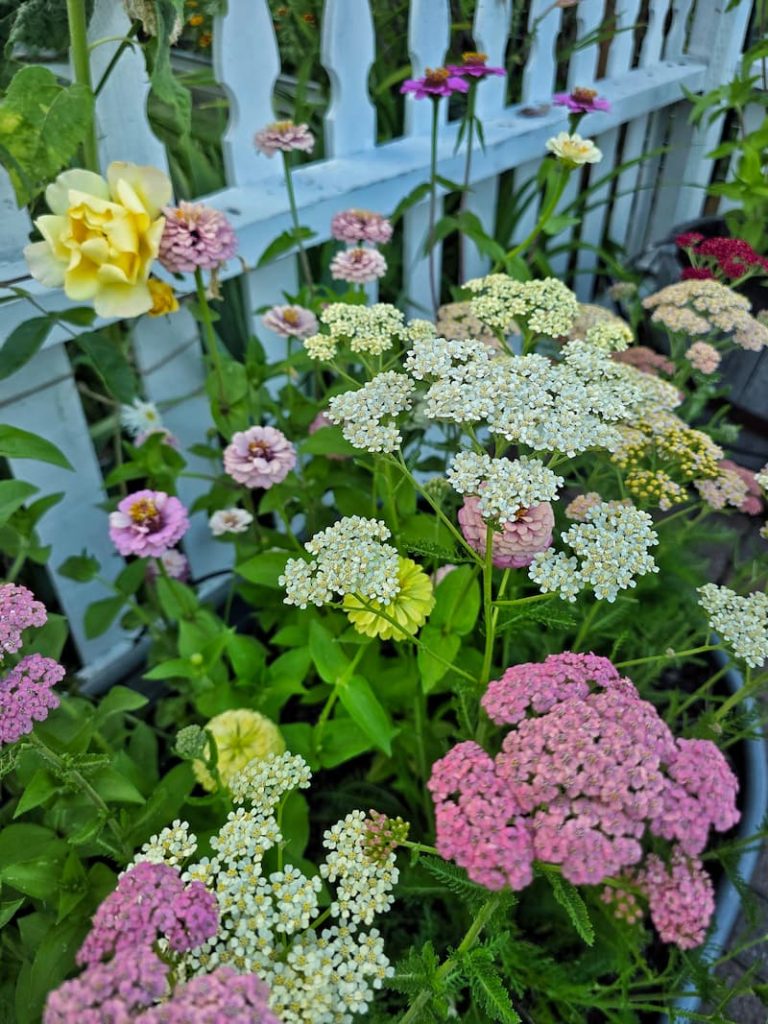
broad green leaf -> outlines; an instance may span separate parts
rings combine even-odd
[[[26,500],[38,491],[37,486],[18,480],[0,481],[0,524],[5,523],[15,511],[25,504]]]
[[[324,768],[332,768],[351,760],[372,748],[372,741],[368,736],[350,717],[338,716],[326,723],[318,742],[317,726],[315,726],[316,743],[319,747],[320,762]]]
[[[163,680],[173,678],[200,678],[203,663],[195,664],[188,658],[173,658],[161,662],[143,674],[143,678],[150,680]]]
[[[96,708],[94,720],[96,728],[100,728],[107,719],[114,715],[134,711],[146,706],[148,699],[136,691],[123,686],[115,685],[108,692],[99,702]]]
[[[106,803],[117,802],[143,804],[146,800],[133,783],[126,778],[118,771],[111,767],[106,767],[91,780],[92,785]]]
[[[230,662],[239,682],[251,680],[259,673],[264,664],[266,657],[266,650],[260,642],[253,637],[232,632],[227,639],[226,649]]]
[[[436,604],[430,616],[431,627],[441,626],[444,633],[455,633],[461,636],[468,634],[475,627],[480,608],[481,597],[479,583],[473,570],[468,566],[460,566],[447,574],[435,590]]]
[[[120,613],[125,604],[125,598],[120,596],[102,599],[92,603],[86,611],[84,618],[85,635],[92,640],[106,632]]]
[[[183,0],[155,0],[153,7],[156,20],[156,31],[154,36],[145,43],[150,58],[148,63],[151,68],[151,87],[155,95],[163,104],[164,119],[171,123],[166,127],[183,142],[188,139],[191,129],[191,113],[192,105],[190,92],[184,87],[175,75],[170,61],[170,41],[177,19],[185,19],[186,14]]]
[[[13,374],[29,361],[39,350],[45,341],[51,329],[53,322],[49,317],[45,316],[30,319],[20,324],[11,332],[0,350],[0,380],[5,379]]]
[[[282,233],[270,243],[264,251],[256,264],[257,268],[262,267],[288,252],[298,245],[299,241],[303,242],[308,241],[315,236],[315,232],[304,226],[287,230]]]
[[[254,556],[236,567],[236,572],[249,582],[274,589],[279,587],[278,579],[284,571],[286,562],[290,556],[287,552],[268,552]]]
[[[419,636],[420,643],[418,649],[417,662],[425,692],[429,693],[448,671],[461,646],[461,637],[456,633],[443,634],[439,627],[428,624],[421,629]]]
[[[75,343],[86,358],[87,363],[96,371],[111,396],[126,404],[132,402],[137,393],[137,381],[134,371],[120,347],[114,340],[99,332],[89,332],[77,336]]]
[[[320,677],[327,683],[334,684],[342,677],[349,667],[349,660],[344,653],[337,639],[330,634],[316,619],[310,623],[309,640],[309,649],[311,658]]]
[[[360,451],[352,445],[343,437],[341,426],[328,426],[320,429],[306,438],[300,445],[301,451],[308,454],[320,454],[359,455]]]
[[[5,902],[0,902],[0,928],[3,928],[13,917],[16,912],[25,902],[24,898],[12,900]]]
[[[49,441],[35,434],[7,424],[0,424],[0,456],[8,458],[23,459],[31,459],[52,464],[68,470],[73,470],[72,465],[59,449]]]
[[[132,846],[137,847],[147,840],[153,833],[157,832],[177,816],[183,804],[195,785],[195,780],[191,767],[187,762],[173,766],[160,780],[147,801],[138,818],[134,820],[127,840]]]
[[[430,191],[430,186],[428,182],[423,182],[416,187],[398,203],[390,218],[391,221],[394,225],[400,219],[407,210],[428,196]]]
[[[76,852],[72,850],[66,860],[61,874],[58,907],[57,925],[66,918],[83,899],[88,891],[87,877],[82,862]]]
[[[59,788],[59,783],[46,768],[39,768],[25,787],[13,816],[15,819],[27,811],[39,806],[47,801]]]
[[[88,582],[93,579],[99,572],[101,567],[97,559],[84,553],[79,556],[71,556],[62,563],[57,570],[58,574],[66,578],[82,582]]]
[[[594,929],[586,906],[578,890],[571,882],[554,872],[547,872],[547,877],[551,886],[556,900],[566,911],[576,931],[585,943],[589,946],[593,945],[595,936]]]
[[[397,733],[387,712],[378,700],[369,684],[363,677],[355,675],[350,680],[339,687],[339,698],[342,705],[353,720],[375,745],[390,757],[392,740]]]
[[[177,580],[171,579],[160,575],[156,581],[156,589],[159,602],[164,614],[172,621],[177,621],[194,615],[199,607],[197,598],[193,590]]]

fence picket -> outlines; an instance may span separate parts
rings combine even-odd
[[[2,227],[0,234],[0,264],[9,264],[3,267],[3,278],[16,276],[10,270],[10,265],[17,264],[22,260],[22,249],[27,243],[31,226],[31,221],[26,206],[20,209],[17,204],[15,194],[9,177],[4,168],[0,167],[0,223]],[[25,266],[22,261],[17,269],[22,273]]]
[[[409,16],[409,51],[413,77],[420,77],[427,69],[442,66],[450,40],[450,12],[447,0],[411,0]],[[429,276],[429,262],[424,250],[429,230],[428,202],[421,202],[406,212],[403,219],[403,251],[404,279],[407,283],[406,296],[410,315],[423,316],[432,310]],[[428,157],[431,132],[433,99],[418,100],[409,94],[406,98],[405,116],[406,134],[418,139]],[[435,280],[438,293],[441,273],[442,245],[436,244],[433,251]],[[439,125],[445,125],[447,118],[447,102],[441,99],[439,110]],[[443,212],[443,201],[438,197],[435,213],[435,221],[439,220]]]
[[[343,156],[374,148],[376,140],[376,111],[368,93],[368,74],[375,58],[375,38],[369,0],[326,0],[322,28],[321,60],[328,73],[331,84],[331,101],[325,116],[325,137],[326,153],[329,157]]]

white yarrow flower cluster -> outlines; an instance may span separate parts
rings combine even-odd
[[[585,334],[585,342],[609,352],[618,352],[626,350],[632,343],[634,338],[631,326],[617,318],[608,320],[601,320],[589,327]]]
[[[515,520],[518,512],[533,505],[554,500],[565,481],[549,469],[539,460],[522,456],[516,460],[491,458],[487,453],[479,454],[472,451],[461,451],[454,456],[447,474],[448,479],[456,491],[463,495],[479,495],[479,508],[484,518],[501,524]]]
[[[485,277],[468,281],[465,286],[475,294],[470,304],[472,314],[492,328],[501,331],[508,331],[514,322],[526,325],[528,329],[536,334],[551,337],[561,337],[569,333],[579,313],[579,305],[574,293],[555,277],[523,282],[517,281],[503,274],[492,274]]]
[[[296,786],[306,787],[312,774],[302,758],[287,753],[250,763],[232,785],[234,799],[252,806],[237,808],[211,842],[214,855],[188,867],[182,878],[202,881],[216,896],[221,918],[217,935],[186,956],[181,966],[187,976],[205,974],[225,964],[242,973],[256,972],[270,987],[270,1007],[284,1024],[351,1024],[355,1015],[368,1013],[376,990],[393,974],[378,929],[361,930],[372,923],[375,914],[386,912],[393,902],[392,890],[398,879],[394,853],[373,859],[365,853],[366,816],[360,811],[353,812],[325,833],[324,844],[328,854],[317,876],[309,877],[292,863],[267,873],[261,864],[265,852],[283,840],[276,818],[278,803]],[[316,928],[323,878],[332,884],[329,927]]]
[[[579,590],[591,586],[597,598],[613,603],[619,591],[636,586],[634,578],[659,571],[649,550],[658,543],[651,516],[633,506],[617,502],[605,502],[588,509],[582,522],[575,523],[562,535],[562,539],[574,552],[573,557],[552,549],[536,554],[528,570],[530,579],[544,592],[556,592],[563,600],[574,601]]]
[[[754,592],[747,596],[742,596],[725,587],[710,583],[699,588],[700,604],[707,613],[711,627],[738,658],[743,659],[749,667],[761,667],[768,658],[768,595],[763,592]]]
[[[176,866],[185,861],[194,853],[197,847],[197,837],[189,831],[189,824],[176,818],[170,826],[163,828],[159,834],[152,835],[148,841],[142,845],[140,852],[133,858],[133,865],[141,862],[160,863]]]
[[[406,335],[403,313],[390,304],[378,303],[370,306],[333,303],[325,308],[320,315],[321,322],[329,328],[330,334],[316,334],[305,340],[304,347],[312,359],[327,360],[333,358],[339,345],[347,345],[352,352],[379,355],[391,348],[396,340],[404,340]]]
[[[755,475],[755,480],[764,492],[768,493],[768,465],[764,466],[760,472]]]
[[[131,404],[125,404],[120,406],[120,421],[123,428],[131,437],[138,437],[143,434],[163,429],[162,417],[157,407],[154,403],[135,398]]]
[[[332,600],[334,594],[341,596],[356,594],[387,605],[400,593],[398,553],[395,548],[385,542],[392,535],[382,521],[353,516],[344,518],[315,536],[303,546],[315,560],[289,559],[279,582],[286,590],[285,603],[303,608],[311,604],[320,606]]]
[[[411,408],[411,395],[415,388],[413,381],[406,375],[391,370],[377,375],[360,389],[349,391],[331,398],[329,403],[328,416],[335,424],[342,423],[342,434],[354,447],[372,452],[394,452],[401,446],[402,438],[396,423],[386,417],[394,417]]]

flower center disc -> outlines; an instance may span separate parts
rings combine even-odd
[[[156,523],[159,519],[159,514],[156,504],[150,499],[142,499],[132,504],[129,515],[132,521],[138,525],[151,525]]]

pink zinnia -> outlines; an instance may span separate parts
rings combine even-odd
[[[271,123],[256,133],[254,137],[254,145],[258,151],[270,158],[277,152],[289,152],[294,151],[311,152],[315,141],[314,136],[305,123],[297,124],[290,120],[285,120]]]
[[[189,561],[183,553],[175,549],[167,550],[159,559],[152,559],[147,566],[147,578],[152,581],[161,575],[160,565],[161,563],[165,573],[169,578],[184,581],[189,580],[190,572]]]
[[[34,598],[33,593],[24,586],[11,583],[0,584],[0,661],[4,652],[15,653],[21,648],[21,631],[33,626],[39,627],[45,624],[47,617],[45,606]]]
[[[387,270],[387,263],[382,254],[375,249],[358,247],[340,251],[333,259],[330,266],[331,274],[334,279],[345,281],[349,283],[362,284],[370,283],[384,276]]]
[[[389,219],[380,214],[371,211],[359,209],[349,209],[338,213],[333,216],[331,223],[331,234],[334,239],[353,244],[365,241],[376,244],[386,244],[391,240],[393,229]]]
[[[469,83],[463,78],[446,67],[435,69],[427,68],[425,75],[421,78],[405,80],[400,89],[400,93],[413,93],[416,98],[448,96],[455,92],[465,93],[469,91]]]
[[[255,974],[238,974],[232,967],[222,966],[208,974],[198,975],[177,988],[169,1000],[142,1013],[136,1019],[135,1024],[218,1024],[225,1021],[235,1024],[281,1024],[278,1018],[269,1008],[269,987]]]
[[[557,106],[566,106],[571,113],[586,113],[598,111],[609,112],[612,106],[607,99],[599,97],[595,90],[580,87],[576,87],[569,93],[561,93],[553,95],[553,104]]]
[[[550,503],[544,502],[518,512],[516,520],[506,522],[501,531],[494,531],[492,541],[493,565],[499,568],[520,568],[530,565],[535,554],[545,550],[551,545],[554,522],[554,514]],[[481,514],[478,497],[467,496],[457,514],[462,532],[468,544],[481,555],[485,556],[487,523]]]
[[[51,689],[64,678],[65,669],[52,659],[34,653],[22,659],[0,683],[0,744],[11,743],[32,732],[35,721],[44,721],[51,710],[59,706],[60,700]]]
[[[318,320],[310,310],[298,305],[273,306],[262,318],[262,322],[268,329],[283,337],[307,338],[318,331]]]
[[[475,51],[462,53],[462,65],[447,65],[446,69],[453,75],[466,76],[473,78],[484,78],[492,75],[497,76],[502,76],[506,74],[505,69],[501,67],[487,66],[487,54]]]
[[[187,510],[177,498],[168,496],[164,491],[142,490],[124,498],[118,505],[117,511],[111,513],[109,519],[109,534],[119,553],[124,556],[135,555],[142,557],[160,557],[181,539],[189,527]]]
[[[236,481],[250,488],[258,487],[267,489],[282,481],[294,467],[296,463],[296,452],[294,447],[281,431],[271,426],[254,426],[245,431],[235,433],[231,442],[224,451],[224,469]]]
[[[164,207],[166,220],[158,257],[162,265],[169,271],[175,273],[193,272],[197,269],[213,270],[235,255],[237,248],[237,239],[234,229],[223,213],[211,207],[182,201],[178,208]]]

